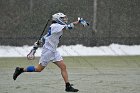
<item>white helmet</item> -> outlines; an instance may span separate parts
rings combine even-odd
[[[52,20],[57,22],[58,23],[63,25],[67,23],[68,20],[66,15],[62,13],[57,13],[53,15],[52,16]]]

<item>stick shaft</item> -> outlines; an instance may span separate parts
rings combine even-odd
[[[40,35],[39,39],[38,39],[39,41],[42,37],[48,24],[50,20],[51,19],[48,19],[46,24],[45,25],[43,30],[41,34]]]

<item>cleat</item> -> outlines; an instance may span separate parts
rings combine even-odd
[[[16,80],[16,79],[20,74],[24,72],[23,69],[23,68],[16,67],[15,71],[13,75],[13,79]]]
[[[68,92],[78,92],[80,90],[73,88],[70,84],[68,87],[67,85],[65,91]]]

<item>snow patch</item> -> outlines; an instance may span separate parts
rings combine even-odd
[[[140,55],[140,45],[136,45],[130,46],[126,45],[112,44],[108,46],[92,47],[88,47],[81,45],[76,45],[66,46],[64,45],[60,47],[59,46],[57,50],[61,53],[62,56],[120,56],[127,55],[125,56],[130,55]],[[26,46],[28,45],[20,47],[6,46],[0,46],[0,57],[26,57],[28,53],[29,53],[32,48],[32,46]],[[36,53],[36,56],[40,56],[41,54],[41,48],[39,48]]]

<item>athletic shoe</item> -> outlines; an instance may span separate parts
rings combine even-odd
[[[66,87],[65,91],[68,92],[78,92],[79,90],[74,88],[70,85],[66,86]]]
[[[23,68],[16,67],[15,71],[13,75],[13,79],[16,80],[16,79],[20,74],[24,72],[23,69]]]

